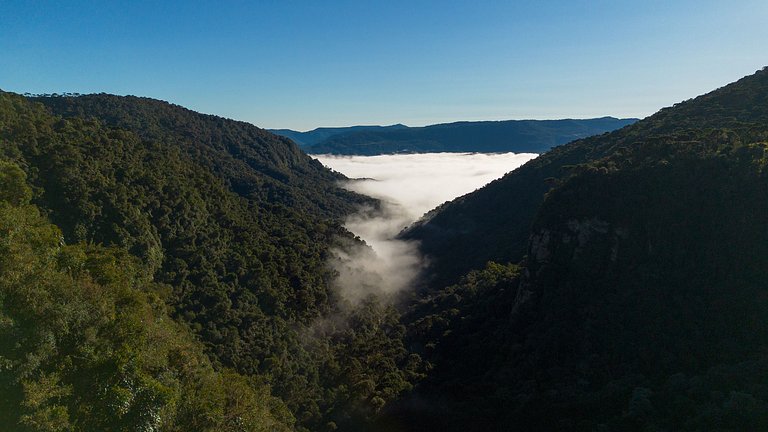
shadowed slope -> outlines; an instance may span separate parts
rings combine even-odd
[[[557,181],[570,175],[573,166],[595,160],[637,145],[650,137],[693,130],[728,129],[741,136],[757,139],[764,135],[764,125],[768,120],[768,71],[762,71],[707,94],[662,110],[652,116],[614,132],[573,142],[553,149],[478,191],[459,198],[436,209],[407,230],[402,238],[422,241],[422,251],[433,259],[433,274],[437,285],[456,281],[458,276],[472,269],[480,268],[488,261],[508,262],[520,260],[525,253],[532,221],[546,194]]]

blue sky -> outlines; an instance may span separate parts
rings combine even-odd
[[[459,120],[478,120],[650,115],[660,108],[725,85],[768,64],[768,1],[757,1],[418,1],[297,1],[35,1],[0,1],[0,90],[39,93],[63,92],[132,94],[162,99],[197,110],[251,122],[261,127],[305,130],[320,126],[403,123],[417,125]]]

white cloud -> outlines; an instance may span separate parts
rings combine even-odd
[[[538,155],[506,153],[493,154],[473,153],[428,153],[423,154],[365,156],[348,156],[314,155],[320,162],[354,180],[344,183],[345,188],[380,199],[382,203],[381,209],[362,208],[359,212],[347,218],[344,226],[365,241],[373,250],[351,246],[335,252],[336,259],[333,264],[339,274],[337,285],[344,297],[354,302],[368,295],[394,294],[412,285],[424,265],[416,244],[393,239],[401,230],[438,205],[475,190],[523,164]]]

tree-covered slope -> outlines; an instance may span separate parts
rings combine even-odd
[[[145,140],[156,141],[185,153],[195,162],[207,168],[215,175],[225,180],[225,186],[242,196],[261,202],[278,203],[296,210],[333,218],[340,218],[354,210],[356,203],[364,202],[363,198],[339,188],[336,183],[342,176],[327,169],[304,153],[291,141],[247,123],[194,112],[179,106],[148,98],[94,94],[74,97],[36,97],[31,99],[46,105],[54,114],[66,117],[96,118],[106,125],[132,131]]]
[[[142,265],[123,249],[80,244],[66,245],[58,228],[47,221],[29,200],[32,196],[23,172],[15,165],[0,161],[0,363],[0,422],[7,431],[233,431],[287,431],[292,429],[294,419],[283,403],[270,395],[269,389],[256,377],[248,378],[228,370],[216,371],[188,329],[171,318],[163,299],[170,287],[152,282]]]
[[[582,160],[547,182],[548,193],[540,198],[527,223],[528,239],[519,266],[491,264],[460,279],[456,285],[432,290],[412,306],[405,318],[409,328],[409,345],[431,365],[428,377],[381,422],[405,430],[437,429],[463,431],[510,430],[634,431],[765,430],[768,426],[768,298],[768,230],[768,71],[764,70],[710,94],[673,107],[622,131],[558,148],[560,164],[564,153],[583,151]],[[504,238],[503,230],[516,229],[509,220],[496,226],[495,238]],[[512,174],[494,185],[510,187]]]
[[[406,431],[571,430],[576,431],[765,430],[768,426],[768,292],[768,69],[723,88],[667,109],[621,130],[559,146],[488,186],[437,209],[403,236],[418,239],[433,261],[431,289],[404,296],[396,308],[371,298],[350,306],[330,287],[329,248],[355,242],[334,220],[362,199],[335,188],[336,175],[311,162],[290,143],[247,125],[197,114],[154,100],[105,96],[41,99],[45,106],[14,94],[0,93],[0,424],[19,430],[367,430]]]
[[[470,275],[455,286],[438,290],[414,306],[409,318],[410,344],[433,365],[429,377],[393,414],[405,430],[507,430],[513,425],[521,430],[762,430],[768,427],[768,357],[768,294],[764,282],[768,274],[768,169],[768,142],[744,145],[728,134],[649,143],[626,160],[626,154],[587,166],[548,195],[535,221],[528,252],[519,272],[496,265]]]
[[[52,115],[47,107],[14,94],[0,92],[0,159],[11,161],[24,169],[35,192],[33,202],[61,229],[65,242],[121,246],[139,259],[148,278],[171,287],[166,299],[174,316],[186,322],[201,339],[215,367],[229,367],[246,376],[264,377],[297,418],[297,427],[317,429],[334,422],[342,424],[371,416],[386,403],[409,386],[407,370],[419,365],[410,360],[400,337],[381,338],[382,333],[398,335],[397,316],[387,307],[375,305],[362,311],[346,309],[329,284],[335,275],[327,264],[330,246],[353,238],[335,220],[326,218],[352,208],[362,198],[336,188],[337,176],[310,160],[293,145],[250,126],[198,114],[152,100],[93,96],[102,118]],[[344,324],[347,319],[372,324],[369,332],[357,333]],[[373,345],[387,351],[386,360],[374,361]],[[116,105],[114,118],[108,116],[109,110],[98,101]],[[51,105],[74,106],[64,99],[50,100]],[[109,120],[135,130],[108,124]],[[337,324],[318,327],[319,321]],[[256,139],[263,135],[264,146]],[[262,171],[259,164],[270,165]]]
[[[547,192],[561,179],[568,176],[575,165],[595,160],[630,149],[651,138],[676,133],[724,129],[732,131],[744,140],[758,140],[765,136],[765,125],[768,120],[768,71],[762,70],[753,75],[705,95],[678,104],[631,125],[611,133],[579,140],[553,149],[477,191],[448,203],[433,211],[403,234],[403,238],[420,240],[422,251],[432,258],[435,284],[455,282],[459,276],[472,269],[482,268],[487,261],[507,262],[520,260],[525,254],[533,219]]]
[[[355,130],[333,135],[315,144],[305,148],[309,153],[323,154],[371,155],[401,153],[446,152],[494,152],[541,153],[555,146],[580,138],[605,133],[633,123],[638,119],[618,119],[610,117],[592,119],[532,120],[489,121],[475,122],[459,122],[418,127],[387,128]]]

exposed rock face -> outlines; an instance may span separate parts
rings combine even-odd
[[[530,299],[539,278],[569,269],[597,276],[606,272],[606,269],[617,262],[622,241],[627,239],[627,232],[625,228],[615,226],[607,221],[594,216],[590,218],[571,219],[555,227],[542,228],[531,234],[526,264],[515,308],[519,308],[523,302]]]
[[[537,262],[543,263],[548,261],[552,254],[551,250],[552,246],[550,243],[551,231],[547,229],[543,229],[537,233],[533,234],[530,241],[530,256]]]

